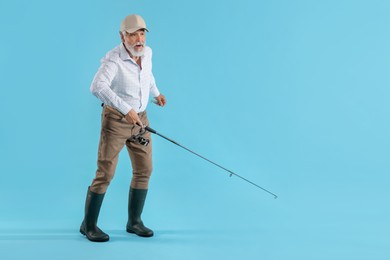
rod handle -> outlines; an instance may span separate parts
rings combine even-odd
[[[157,134],[157,131],[147,126],[144,126],[144,129],[154,134]],[[141,127],[142,127],[137,121],[136,125],[140,126]]]
[[[145,126],[145,130],[146,130],[154,134],[158,133],[157,132],[157,131],[153,129],[148,126]]]

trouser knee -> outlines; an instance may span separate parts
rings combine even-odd
[[[153,169],[148,169],[148,170],[141,172],[133,172],[133,175],[131,183],[131,187],[135,189],[148,189],[149,181],[151,176],[152,170]]]
[[[96,193],[101,194],[105,193],[112,179],[114,174],[101,172],[98,170],[96,174],[96,176],[93,180],[91,185],[90,186],[90,190]]]

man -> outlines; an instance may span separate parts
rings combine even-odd
[[[143,18],[138,15],[129,15],[121,22],[120,29],[121,44],[107,53],[101,61],[101,65],[93,80],[90,88],[92,93],[103,102],[102,121],[96,175],[88,189],[85,207],[85,215],[79,231],[91,241],[104,242],[109,240],[109,236],[97,227],[97,220],[105,193],[114,175],[119,153],[125,144],[131,160],[133,173],[129,194],[127,232],[144,237],[153,237],[153,231],[143,225],[141,217],[148,189],[148,185],[152,170],[152,142],[146,143],[151,137],[147,131],[142,137],[144,142],[134,137],[138,135],[149,122],[145,111],[150,95],[155,98],[154,102],[160,106],[165,106],[166,102],[165,96],[159,93],[152,71],[152,50],[145,44],[147,28]]]

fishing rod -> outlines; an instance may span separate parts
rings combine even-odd
[[[260,189],[274,196],[275,200],[278,196],[277,195],[266,189],[253,182],[226,168],[222,166],[195,152],[186,147],[167,137],[159,133],[155,130],[150,127],[144,125],[144,129],[149,132],[155,134],[180,147],[197,156],[220,168],[226,171],[231,174],[228,176],[232,177],[233,175],[243,180]],[[141,138],[141,142],[144,141],[145,143],[145,139],[138,135],[138,138]]]

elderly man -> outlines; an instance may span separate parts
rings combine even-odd
[[[97,227],[97,220],[105,193],[114,175],[119,153],[125,145],[131,159],[133,174],[129,192],[127,232],[136,234],[143,237],[153,237],[153,231],[143,225],[141,217],[148,189],[148,185],[152,170],[152,146],[150,133],[146,132],[141,136],[145,142],[133,137],[138,135],[149,124],[146,112],[148,102],[150,95],[155,99],[154,103],[160,106],[165,106],[166,100],[157,88],[152,71],[152,49],[145,45],[147,28],[143,18],[138,15],[129,15],[121,22],[120,29],[121,44],[107,53],[101,61],[101,65],[94,78],[90,88],[92,93],[103,102],[102,120],[96,175],[88,189],[85,207],[85,215],[79,231],[91,241],[100,242],[109,241],[109,236]]]

